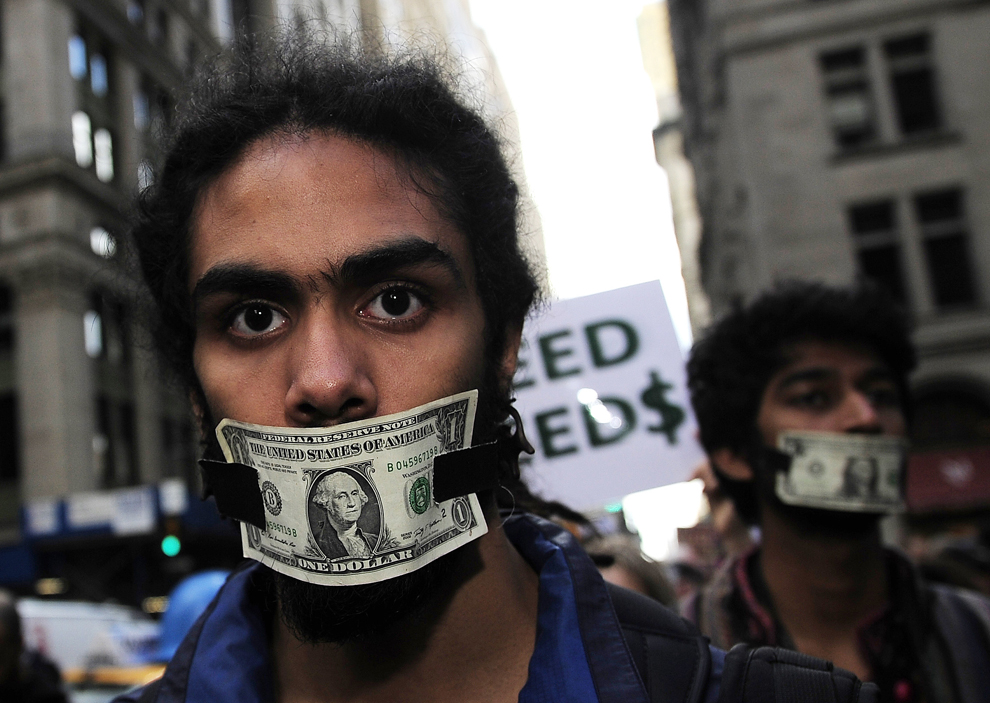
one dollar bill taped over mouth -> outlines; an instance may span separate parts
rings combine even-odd
[[[767,451],[771,466],[776,472],[774,488],[777,496],[784,504],[835,511],[881,514],[900,511],[903,507],[907,444],[906,440],[895,436],[799,431],[785,431],[779,435],[777,449]]]
[[[478,391],[465,392],[400,413],[327,428],[305,429],[269,427],[224,420],[217,426],[217,437],[228,462],[202,461],[204,496],[214,494],[220,514],[240,521],[245,555],[300,580],[327,585],[346,585],[375,582],[413,571],[488,531],[476,494],[499,486],[499,442],[470,447]]]
[[[202,468],[203,484],[203,499],[214,496],[219,512],[222,516],[251,524],[261,529],[265,528],[264,504],[257,469],[235,462],[222,462],[203,459],[198,462]],[[496,488],[499,484],[497,441],[442,454],[434,458],[433,475],[433,494],[436,501],[441,502],[461,496]]]

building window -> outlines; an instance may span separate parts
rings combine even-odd
[[[977,298],[968,246],[968,238],[964,215],[962,190],[958,189],[940,191],[916,195],[914,199],[914,209],[920,228],[929,277],[936,305],[941,308],[975,305]]]
[[[6,104],[1,98],[0,101],[0,161],[6,161],[8,154],[8,144],[6,128],[7,117]]]
[[[83,27],[68,39],[68,53],[69,71],[72,78],[78,82],[83,83],[89,76],[89,87],[93,95],[102,98],[106,97],[110,90],[110,79],[109,64],[106,52],[99,34],[87,26]]]
[[[0,359],[5,355],[11,355],[14,349],[14,319],[13,292],[8,286],[0,285]]]
[[[86,43],[85,39],[79,34],[75,34],[68,39],[68,48],[69,68],[71,77],[76,80],[82,80],[87,74],[88,61]]]
[[[0,383],[0,484],[17,482],[20,474],[19,435],[17,405],[17,397],[13,383],[14,348],[15,342],[14,297],[12,289],[5,285],[0,284],[0,369],[2,376]]]
[[[126,9],[127,18],[133,25],[138,26],[143,24],[145,17],[145,10],[143,0],[129,0]]]
[[[20,475],[19,466],[19,437],[17,411],[17,396],[11,391],[0,394],[0,482],[10,482],[17,481]]]
[[[113,98],[112,63],[108,44],[94,28],[84,22],[80,22],[79,29],[68,41],[69,73],[77,82],[78,108],[71,117],[72,138],[76,162],[82,168],[93,169],[100,180],[107,183],[114,181],[113,134],[116,122],[115,102]]]
[[[915,194],[911,199],[911,216],[920,240],[918,255],[924,259],[932,306],[942,311],[973,306],[978,303],[978,292],[969,249],[969,238],[965,218],[963,190],[957,188]],[[901,249],[907,245],[916,246],[913,237],[905,243],[897,218],[898,200],[892,198],[852,205],[847,212],[860,272],[863,276],[880,284],[902,303],[908,304],[908,289]]]
[[[105,58],[102,55],[96,54],[91,57],[90,64],[91,88],[94,94],[98,97],[103,97],[107,95],[109,88],[109,80],[107,63]]]
[[[879,44],[867,44],[828,51],[818,57],[823,77],[829,122],[837,145],[841,150],[852,150],[882,142],[888,142],[936,133],[944,127],[936,86],[931,37],[926,32],[912,35],[890,38]],[[881,65],[890,79],[885,86],[871,83],[870,77],[882,75]],[[876,102],[873,91],[882,91],[890,100]],[[894,114],[878,114],[878,105],[885,105],[884,110],[892,110]]]
[[[95,168],[98,179],[106,183],[111,182],[114,176],[113,153],[112,137],[108,129],[101,129],[96,130],[93,136],[95,157]]]
[[[114,176],[113,151],[113,142],[111,134],[106,128],[100,128],[94,132],[92,128],[92,122],[88,114],[82,111],[78,111],[72,115],[72,138],[76,161],[81,168],[88,168],[95,165],[95,171],[99,180],[108,183],[112,181]]]
[[[93,295],[90,310],[84,315],[85,335],[87,353],[93,358],[104,360],[126,377],[130,370],[130,327],[128,314],[124,305],[105,295]]]
[[[162,475],[168,477],[180,477],[186,480],[190,485],[194,485],[197,466],[195,456],[196,441],[192,426],[189,420],[163,416],[161,420],[161,430],[163,454],[162,459]]]
[[[132,403],[116,401],[104,395],[99,395],[97,399],[97,433],[93,440],[94,459],[102,487],[107,488],[129,485],[135,485],[139,482],[134,411]]]
[[[821,54],[820,62],[825,78],[825,90],[828,102],[829,117],[835,138],[840,147],[849,148],[860,146],[874,141],[877,135],[874,105],[868,78],[865,47],[853,47]]]
[[[930,38],[926,33],[886,41],[883,47],[889,67],[891,87],[899,129],[904,136],[911,136],[936,131],[941,127],[940,112],[936,93],[935,78],[930,53]]]
[[[896,202],[892,200],[884,200],[852,206],[849,210],[850,227],[854,237],[860,271],[867,278],[876,282],[890,292],[893,297],[902,303],[906,303],[906,287],[903,279],[899,236],[896,219]]]
[[[78,111],[72,115],[71,121],[73,145],[77,164],[83,168],[89,168],[93,162],[92,127],[91,121],[89,115],[82,111]]]
[[[107,293],[93,294],[90,311],[85,315],[86,351],[95,361],[97,385],[95,403],[97,430],[92,444],[94,465],[104,488],[136,484],[139,480],[137,438],[135,423],[130,325],[127,307]]]
[[[150,125],[150,107],[148,95],[144,88],[140,87],[133,93],[133,107],[134,125],[135,129],[141,132],[145,131]]]
[[[138,88],[133,95],[134,125],[143,146],[142,157],[154,160],[158,155],[159,142],[158,138],[163,130],[167,125],[172,108],[172,103],[167,91],[152,79],[143,75]]]

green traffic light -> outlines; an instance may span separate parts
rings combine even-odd
[[[181,550],[181,542],[179,538],[173,535],[166,535],[161,542],[161,550],[166,556],[171,557],[178,555]]]

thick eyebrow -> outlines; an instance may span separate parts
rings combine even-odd
[[[442,267],[450,273],[459,288],[464,288],[464,277],[453,256],[435,244],[417,237],[409,237],[362,252],[350,255],[338,266],[331,265],[322,274],[331,284],[338,287],[348,282],[359,283],[377,279],[389,272],[400,268],[421,265]],[[230,293],[266,296],[277,295],[301,295],[302,287],[299,281],[287,273],[265,269],[253,264],[227,264],[221,263],[211,268],[197,281],[191,296],[194,310],[207,297],[218,294]]]
[[[284,294],[299,295],[301,286],[294,278],[282,272],[267,270],[251,264],[225,264],[221,263],[211,268],[197,281],[191,296],[194,310],[206,298],[212,295],[230,293],[266,296],[274,294],[286,295]]]
[[[784,390],[790,386],[798,383],[828,380],[837,377],[838,373],[833,369],[826,367],[812,367],[793,372],[783,377],[776,385],[777,390]]]
[[[860,383],[867,383],[877,381],[888,381],[895,382],[894,374],[884,365],[878,365],[867,370],[860,379]]]
[[[339,286],[345,283],[359,283],[381,278],[383,274],[400,268],[416,266],[437,266],[446,270],[454,279],[459,289],[464,287],[464,276],[453,256],[436,244],[420,238],[411,236],[362,252],[350,255],[341,264],[322,274],[332,285]]]
[[[785,390],[790,386],[798,383],[828,380],[838,376],[838,371],[829,367],[813,367],[799,370],[787,375],[776,384],[777,390]],[[878,365],[867,370],[860,379],[860,383],[881,380],[892,380],[892,373],[882,365]]]

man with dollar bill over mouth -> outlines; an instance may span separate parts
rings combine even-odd
[[[903,488],[904,444],[910,413],[908,376],[916,361],[906,319],[886,295],[868,286],[840,289],[813,283],[784,282],[716,322],[693,347],[688,365],[689,385],[702,441],[721,486],[745,520],[760,527],[761,546],[722,567],[711,583],[681,609],[717,646],[728,648],[737,643],[782,646],[827,659],[880,686],[881,701],[990,701],[990,602],[976,594],[927,585],[903,554],[883,547],[878,523],[885,513],[899,508]]]
[[[367,556],[327,558],[314,548],[292,563],[248,561],[235,572],[191,631],[159,681],[119,700],[164,702],[481,701],[647,703],[647,693],[598,570],[569,533],[528,513],[545,506],[518,481],[518,453],[529,444],[505,423],[523,320],[537,296],[538,287],[517,241],[518,192],[495,135],[456,92],[438,60],[363,52],[346,41],[330,42],[300,33],[241,44],[200,75],[175,114],[153,184],[141,194],[132,233],[141,273],[148,287],[156,345],[187,385],[202,425],[209,485],[226,513],[241,519],[246,551],[269,539],[271,544],[306,547],[307,523],[327,511],[279,476],[324,465],[362,473],[381,513],[381,535]],[[431,501],[425,473],[398,490],[385,488],[390,472],[414,474],[435,457],[428,449],[371,468],[373,452],[385,446],[464,439],[455,413],[406,432],[410,409],[470,407],[471,390],[479,389],[472,445],[496,448],[498,485],[443,503]],[[449,516],[468,527],[476,517],[488,524],[462,546],[408,573],[346,585],[321,584],[410,558],[396,522],[420,520],[412,538]],[[690,651],[692,701],[715,700],[722,655],[689,635],[677,651]],[[673,629],[689,633],[687,624],[660,608]],[[222,447],[214,429],[232,432]],[[469,458],[465,471],[483,463]]]

